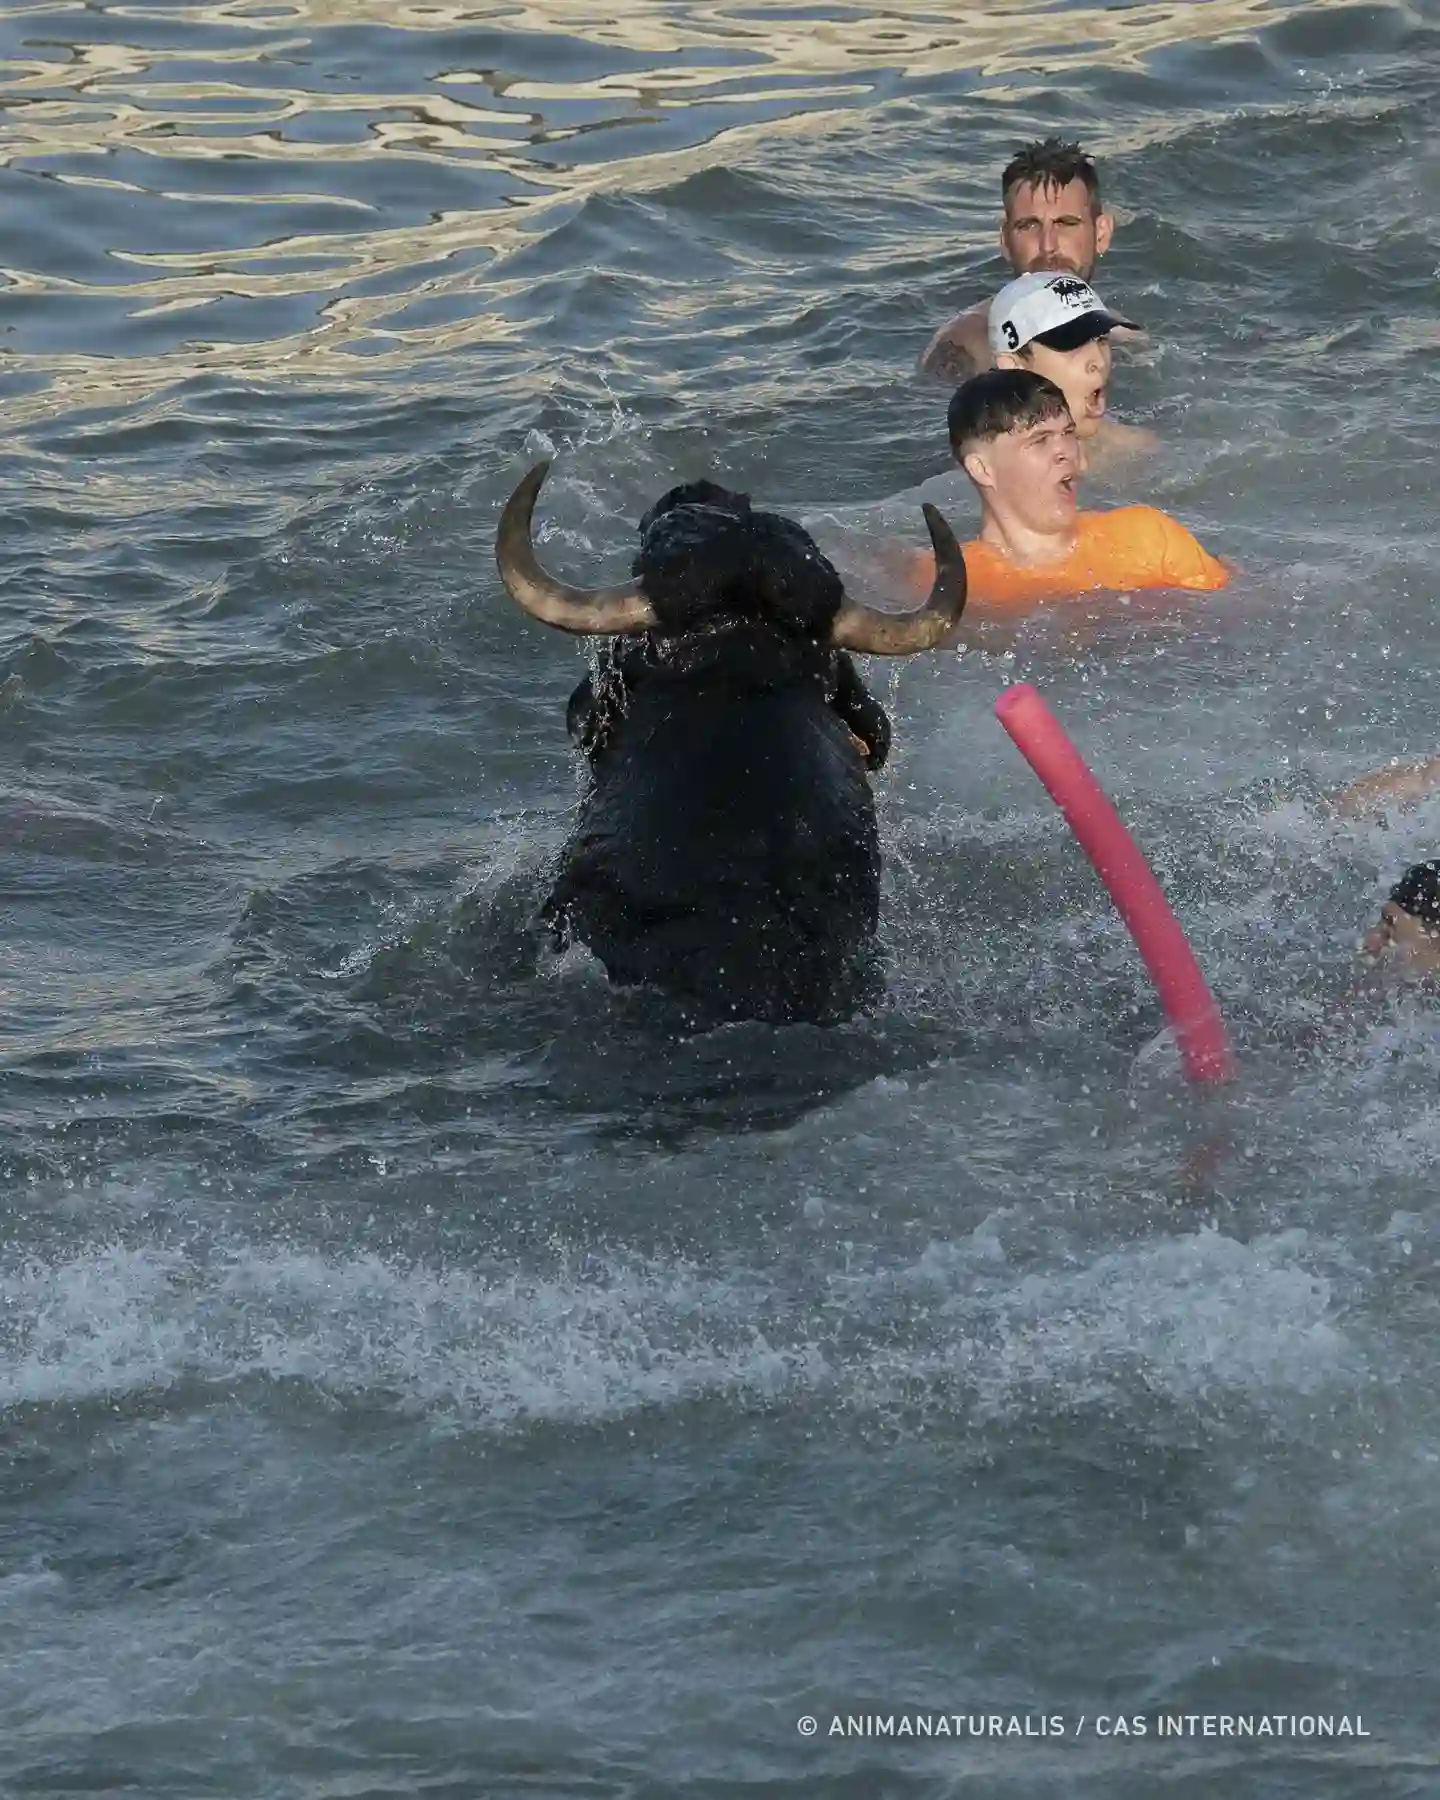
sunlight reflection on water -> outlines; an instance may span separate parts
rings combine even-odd
[[[11,421],[42,416],[57,403],[109,404],[209,370],[344,379],[470,345],[516,343],[527,329],[505,305],[505,262],[597,193],[650,188],[751,156],[771,142],[844,125],[857,106],[961,69],[983,83],[1055,77],[1078,65],[1135,66],[1158,49],[1252,30],[1318,7],[1231,0],[1176,4],[1052,6],[1024,0],[958,8],[942,19],[928,5],[848,6],[633,4],[619,10],[557,0],[527,6],[395,5],[392,0],[308,0],[302,4],[18,6],[0,24],[0,96],[6,108],[0,159],[12,213],[0,321],[8,330]]]

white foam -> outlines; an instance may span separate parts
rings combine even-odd
[[[458,1408],[479,1423],[503,1424],[526,1418],[603,1418],[645,1406],[671,1404],[710,1391],[768,1396],[814,1373],[806,1346],[772,1346],[754,1321],[754,1297],[737,1278],[705,1275],[687,1264],[584,1258],[582,1270],[548,1276],[403,1267],[373,1255],[348,1258],[239,1248],[200,1264],[154,1250],[133,1251],[111,1246],[50,1267],[33,1261],[0,1278],[9,1353],[0,1381],[0,1405],[72,1401],[168,1387],[185,1378],[221,1382],[253,1376],[306,1381],[337,1395],[369,1395],[420,1409]]]
[[[0,1368],[0,1405],[78,1400],[169,1384],[184,1364],[192,1331],[174,1297],[183,1290],[187,1266],[182,1258],[157,1249],[133,1250],[113,1244],[52,1266],[34,1259],[0,1275],[0,1340],[5,1352]]]
[[[1333,1316],[1330,1280],[1304,1265],[1307,1233],[1297,1230],[1248,1244],[1212,1230],[1111,1252],[1073,1275],[1029,1277],[1006,1302],[1002,1394],[1012,1383],[1062,1385],[1071,1397],[1120,1396],[1136,1382],[1176,1400],[1196,1400],[1222,1392],[1311,1394],[1337,1375],[1347,1347]]]
[[[1316,1246],[1299,1230],[1245,1245],[1214,1230],[1103,1252],[1086,1261],[1037,1270],[1030,1249],[1015,1268],[1005,1240],[1029,1227],[990,1220],[952,1243],[933,1243],[908,1266],[847,1256],[814,1285],[787,1288],[765,1270],[707,1269],[676,1257],[561,1255],[547,1273],[402,1265],[375,1255],[341,1256],[240,1246],[200,1257],[108,1245],[49,1266],[33,1261],[0,1276],[5,1346],[0,1405],[69,1402],[165,1389],[185,1380],[224,1384],[258,1376],[495,1430],[538,1420],[602,1421],[711,1396],[747,1404],[824,1391],[861,1410],[890,1405],[898,1392],[930,1387],[942,1407],[991,1415],[1165,1396],[1182,1406],[1241,1392],[1261,1402],[1348,1379],[1356,1356],[1335,1318],[1329,1279],[1315,1268]]]

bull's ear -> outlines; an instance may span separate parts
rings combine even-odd
[[[532,531],[533,507],[551,466],[548,458],[534,466],[517,486],[504,507],[497,532],[496,554],[500,577],[510,595],[527,613],[556,628],[583,635],[632,633],[652,629],[656,622],[654,612],[641,590],[633,583],[585,590],[559,582],[544,570],[535,552]]]
[[[831,631],[831,642],[839,647],[871,655],[907,655],[937,647],[961,617],[967,596],[967,577],[962,551],[943,515],[927,501],[922,508],[935,553],[936,573],[929,597],[920,609],[903,615],[882,612],[845,597]]]

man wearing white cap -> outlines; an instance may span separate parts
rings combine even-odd
[[[1114,329],[1139,330],[1133,321],[1109,310],[1089,283],[1074,274],[1035,271],[1020,276],[998,292],[989,308],[988,337],[997,368],[1027,368],[1053,382],[1065,395],[1081,447],[1083,469],[1093,470],[1124,455],[1151,448],[1158,442],[1152,433],[1107,418],[1107,391],[1112,363],[1109,335]]]

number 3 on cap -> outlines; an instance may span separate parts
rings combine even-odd
[[[1015,351],[1019,346],[1019,338],[1017,329],[1012,321],[1003,321],[1002,328],[1005,338],[1010,350]]]

